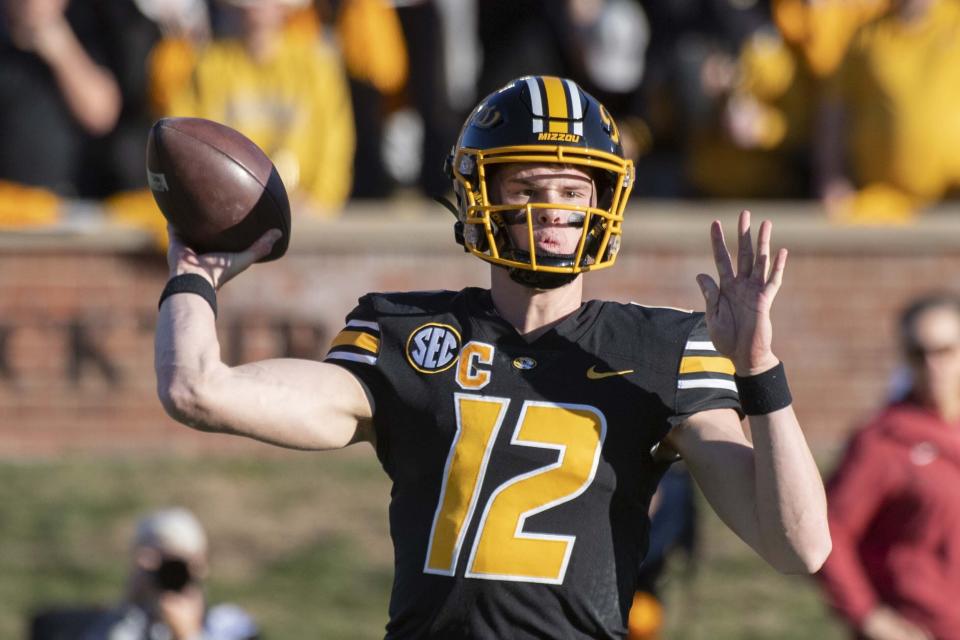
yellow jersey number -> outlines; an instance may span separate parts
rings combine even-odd
[[[524,532],[526,518],[576,498],[588,488],[595,475],[606,430],[606,420],[600,410],[587,405],[524,401],[510,444],[556,450],[558,454],[556,462],[509,479],[495,489],[482,509],[478,528],[470,549],[465,573],[466,577],[562,584],[576,536]],[[453,575],[465,542],[464,537],[477,509],[477,498],[510,399],[457,393],[454,397],[456,411],[457,431],[447,458],[443,483],[433,523],[424,570],[427,574]]]

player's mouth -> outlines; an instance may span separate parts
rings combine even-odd
[[[566,227],[555,227],[544,229],[539,229],[534,231],[534,242],[538,253],[543,253],[555,255],[567,255],[571,254],[575,251],[579,238],[579,232],[575,236],[571,233],[570,228]]]

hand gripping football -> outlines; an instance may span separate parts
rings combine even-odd
[[[146,155],[147,176],[152,193],[162,213],[184,242],[198,253],[243,251],[270,229],[278,228],[284,233],[261,262],[277,259],[285,253],[289,243],[291,223],[289,201],[282,181],[271,161],[259,147],[234,129],[213,121],[197,118],[163,118],[154,124],[149,134]]]

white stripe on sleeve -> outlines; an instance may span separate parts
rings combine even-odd
[[[379,326],[376,322],[360,320],[356,319],[352,319],[347,322],[346,327],[361,327],[375,330],[379,330]]]
[[[709,388],[725,389],[737,392],[736,382],[732,380],[712,379],[682,379],[678,381],[678,389]]]
[[[376,356],[357,354],[349,352],[343,352],[333,351],[328,353],[325,359],[328,360],[333,359],[337,359],[370,364],[376,364],[377,360]]]

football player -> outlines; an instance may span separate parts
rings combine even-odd
[[[831,549],[822,482],[793,410],[782,366],[771,349],[770,309],[782,281],[787,251],[771,254],[771,223],[762,222],[754,250],[748,211],[740,214],[735,267],[717,220],[709,231],[719,278],[698,275],[707,313],[583,299],[583,273],[613,266],[635,169],[622,153],[617,126],[603,106],[569,79],[525,76],[483,100],[469,117],[446,164],[456,193],[456,235],[466,251],[492,265],[490,289],[364,294],[323,361],[271,360],[230,367],[221,362],[215,329],[214,291],[270,250],[271,233],[240,254],[196,255],[173,236],[168,254],[172,280],[162,296],[155,355],[160,397],[170,416],[197,429],[243,435],[284,447],[331,450],[364,440],[372,444],[393,485],[389,522],[397,559],[387,638],[623,638],[639,565],[647,547],[648,505],[662,473],[681,456],[719,516],[769,563],[783,572],[816,572]],[[745,439],[741,415],[748,415],[753,441]]]

